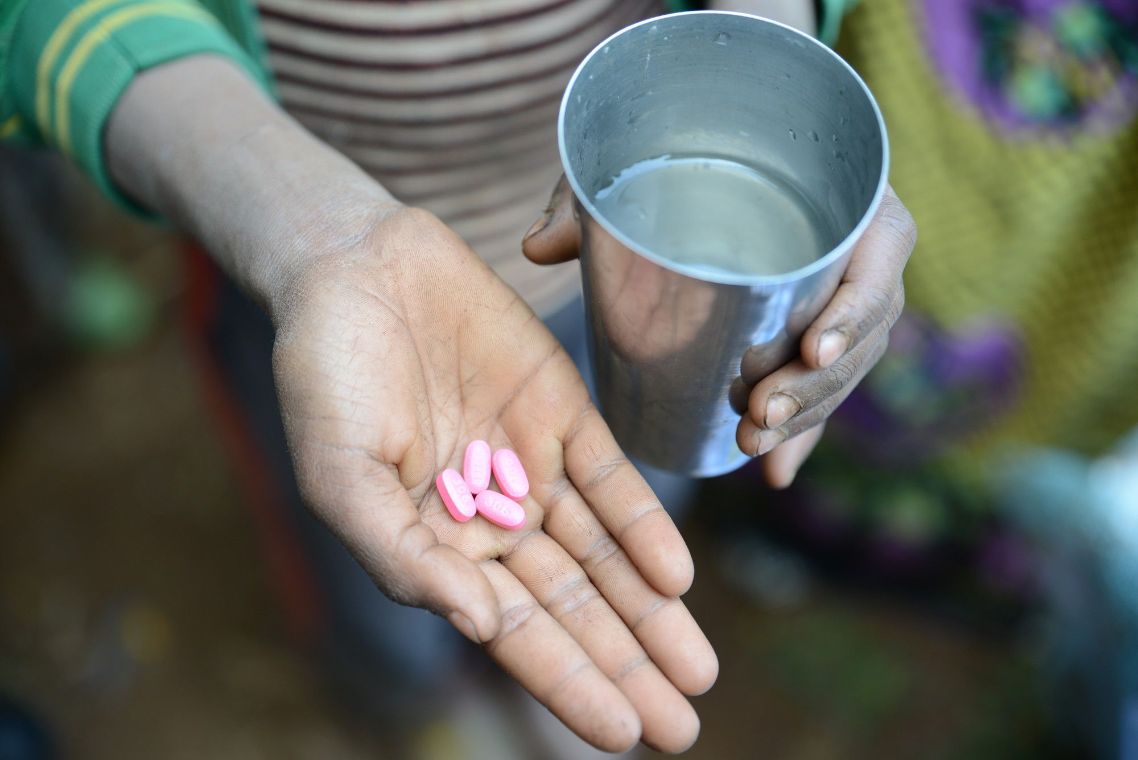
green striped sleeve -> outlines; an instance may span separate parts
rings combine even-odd
[[[14,96],[7,80],[8,56],[15,26],[28,0],[0,0],[0,140],[13,141],[27,141],[30,131],[17,110]]]
[[[265,42],[261,33],[258,14],[252,0],[198,0],[202,5],[219,20],[232,37],[240,44],[242,48],[265,73],[270,79],[269,86],[276,86],[271,80],[271,74]]]
[[[192,54],[209,53],[228,57],[241,65],[268,89],[267,78],[214,16],[193,0],[31,0],[15,11],[8,43],[0,63],[3,91],[14,106],[18,129],[63,150],[91,175],[104,192],[124,205],[131,206],[114,188],[103,159],[102,138],[105,125],[118,100],[135,75],[147,69]],[[0,0],[6,8],[13,0]]]

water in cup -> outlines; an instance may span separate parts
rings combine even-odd
[[[626,236],[649,251],[694,270],[696,274],[771,275],[786,273],[804,266],[826,254],[839,240],[836,221],[824,214],[790,183],[774,174],[725,159],[668,156],[643,160],[620,172],[609,185],[595,194],[598,211]]]

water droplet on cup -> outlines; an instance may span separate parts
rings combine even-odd
[[[837,143],[838,141],[838,137],[836,134],[832,134],[832,142]]]
[[[790,136],[792,140],[796,140],[797,138],[796,132],[792,129],[788,130]]]
[[[714,42],[718,45],[725,46],[730,39],[730,35],[725,32],[721,32],[715,37]]]
[[[821,141],[818,135],[814,130],[808,131],[808,135],[812,141],[817,142]]]

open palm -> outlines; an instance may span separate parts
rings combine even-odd
[[[697,738],[699,721],[685,697],[710,688],[719,667],[711,647],[678,596],[689,588],[694,570],[685,544],[653,493],[616,445],[568,355],[527,305],[438,220],[421,211],[402,209],[385,218],[349,253],[320,259],[305,276],[288,317],[278,325],[275,370],[290,443],[304,496],[391,598],[444,615],[585,740],[613,752],[641,740],[664,751],[682,751]],[[517,451],[528,472],[532,491],[522,502],[528,519],[520,531],[505,531],[480,518],[461,524],[450,518],[433,484],[442,468],[459,466],[467,442],[477,438]]]

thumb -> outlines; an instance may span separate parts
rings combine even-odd
[[[566,178],[563,174],[554,189],[545,212],[527,232],[522,241],[522,249],[525,256],[536,264],[557,264],[577,258],[580,244],[580,227],[573,201],[573,195]]]

